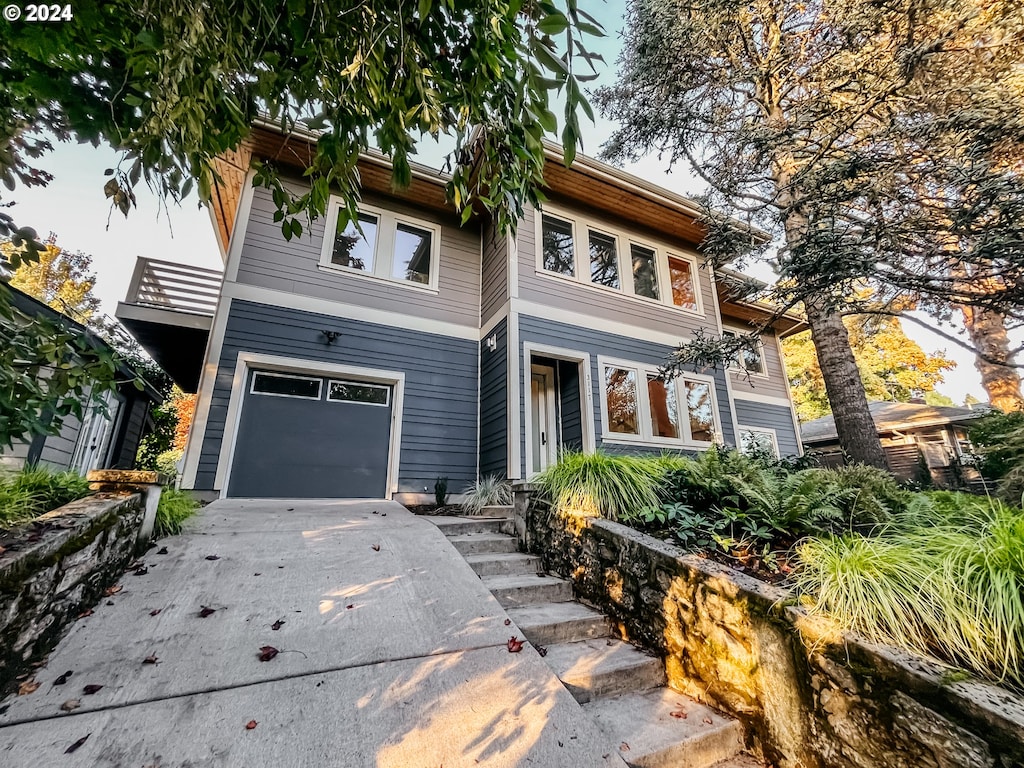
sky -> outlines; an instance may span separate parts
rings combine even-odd
[[[95,292],[102,302],[102,311],[113,316],[118,301],[125,297],[137,256],[217,269],[223,268],[210,217],[206,209],[199,207],[195,195],[178,206],[165,207],[146,188],[137,188],[138,206],[125,218],[118,212],[112,212],[103,194],[104,171],[118,162],[118,154],[106,147],[61,143],[37,164],[54,174],[54,180],[46,188],[18,189],[2,201],[16,203],[10,211],[19,225],[32,225],[44,236],[51,231],[57,234],[57,244],[69,250],[91,253],[97,280]],[[928,352],[943,351],[946,357],[958,363],[937,389],[960,404],[968,394],[982,401],[987,400],[969,352],[915,323],[904,322],[905,332]],[[595,85],[613,83],[621,44],[621,30],[625,15],[625,0],[607,0],[598,11],[591,10],[602,22],[609,34],[594,47],[606,58]],[[701,192],[700,185],[685,167],[678,166],[667,172],[666,163],[654,155],[623,167],[628,171],[686,196]],[[582,116],[582,129],[585,154],[595,156],[616,125],[598,116],[595,125]],[[443,152],[425,144],[418,160],[426,165],[439,166]],[[949,333],[963,332],[955,324],[944,328]],[[766,278],[765,268],[756,271],[757,277]],[[938,325],[932,318],[923,318],[930,326]]]

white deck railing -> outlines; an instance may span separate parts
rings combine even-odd
[[[213,316],[216,307],[223,276],[220,271],[139,257],[136,266],[125,303],[208,316]]]

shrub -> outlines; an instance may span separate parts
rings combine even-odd
[[[645,509],[661,506],[660,491],[668,468],[678,466],[683,459],[664,457],[647,457],[611,454],[601,451],[586,453],[563,452],[556,463],[537,476],[534,480],[557,508],[577,509],[589,514],[625,521],[638,518]]]
[[[69,471],[60,471],[38,466],[27,467],[16,473],[0,478],[0,525],[9,525],[29,520],[89,494],[89,483],[82,475]]]
[[[847,536],[808,540],[798,548],[799,566],[795,577],[800,590],[811,599],[813,609],[828,614],[845,627],[857,631],[870,640],[900,646],[916,652],[934,655],[969,669],[986,678],[1024,688],[1024,513],[994,500],[947,492],[921,494],[873,537]]]
[[[510,483],[496,475],[488,475],[479,479],[465,489],[466,499],[461,505],[464,511],[470,515],[480,515],[484,507],[498,505],[503,506],[512,505],[513,496]]]
[[[158,455],[155,460],[155,470],[172,478],[176,478],[178,474],[178,464],[183,455],[183,451],[179,449],[171,449]]]
[[[162,492],[158,503],[155,526],[155,535],[159,537],[180,534],[185,521],[197,512],[199,506],[198,502],[187,492],[171,487],[165,487]]]

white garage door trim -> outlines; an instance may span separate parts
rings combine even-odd
[[[393,405],[387,475],[386,498],[390,499],[397,492],[405,377],[404,372],[381,370],[254,353],[239,352],[237,358],[221,446],[215,487],[219,489],[221,499],[227,495],[243,401],[246,390],[245,384],[252,369],[315,375],[325,377],[337,376],[373,383],[387,384],[393,387]]]

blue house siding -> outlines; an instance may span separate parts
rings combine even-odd
[[[598,355],[654,366],[663,365],[674,347],[648,341],[520,314],[520,342],[530,342],[588,353],[591,357],[591,376],[596,445],[602,447],[601,403],[603,398],[602,383],[603,379],[598,368]],[[721,430],[726,445],[736,445],[732,416],[729,409],[729,398],[724,371],[718,371],[713,374]],[[665,449],[659,447],[608,444],[608,450],[636,453],[647,452],[660,453]],[[520,439],[525,457],[526,393],[520,400],[521,420]],[[523,356],[521,351],[517,358],[521,361]]]
[[[481,360],[480,367],[480,458],[479,463],[481,476],[492,475],[506,476],[507,470],[507,381],[508,377],[507,332],[507,318],[499,322],[488,336],[495,336],[497,346],[493,351],[486,348],[486,339],[481,342],[480,349]]]
[[[419,332],[314,313],[237,300],[231,303],[195,484],[196,490],[213,490],[237,357],[240,352],[268,354],[319,362],[405,372],[404,407],[398,477],[399,492],[423,492],[425,487],[432,489],[437,476],[447,476],[451,487],[459,488],[475,479],[477,462],[478,394],[478,349],[475,341]],[[324,344],[321,329],[339,330],[342,335],[334,345]],[[354,435],[338,435],[338,439],[359,439]]]
[[[794,429],[791,409],[785,406],[742,400],[736,396],[734,400],[737,422],[742,427],[760,427],[774,429],[776,433],[780,455],[785,456],[799,455],[799,441]]]

